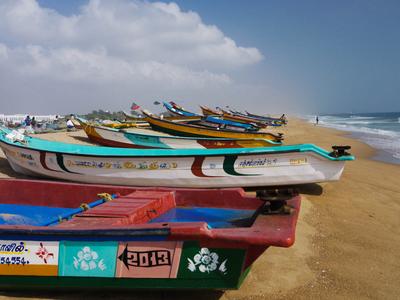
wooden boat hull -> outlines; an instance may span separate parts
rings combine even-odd
[[[231,130],[236,131],[258,131],[259,127],[252,124],[241,122],[236,122],[228,120],[221,118],[216,118],[209,115],[204,116],[199,122],[193,122],[192,124],[198,125],[206,127],[222,128]],[[171,105],[171,104],[164,102],[164,107],[170,112],[178,116],[200,116],[196,114]]]
[[[215,116],[219,116],[226,120],[229,120],[237,122],[247,123],[251,123],[256,124],[256,125],[261,127],[270,126],[280,126],[287,123],[286,122],[286,121],[281,119],[261,117],[257,117],[253,115],[253,116],[248,113],[245,115],[242,114],[236,115],[231,114],[225,111],[221,112],[212,109],[205,106],[200,106],[201,110],[204,115]]]
[[[75,119],[71,119],[72,122],[75,128],[79,130],[83,129],[79,122]]]
[[[254,124],[262,128],[266,128],[268,125],[268,123],[264,121],[257,120],[252,118],[241,116],[237,116],[225,111],[223,111],[222,117],[227,120],[242,123]]]
[[[138,186],[161,186],[203,188],[220,187],[272,186],[310,183],[339,180],[343,170],[345,161],[355,159],[351,156],[333,157],[326,151],[313,145],[302,145],[261,148],[223,149],[190,149],[172,150],[156,149],[150,150],[130,149],[88,146],[47,141],[31,137],[27,138],[23,143],[10,141],[5,135],[0,134],[0,146],[3,150],[12,168],[17,172],[28,175],[47,177],[78,182]]]
[[[273,122],[279,124],[286,124],[287,122],[287,120],[286,119],[281,117],[282,118],[275,118],[262,116],[260,115],[252,114],[246,111],[247,117],[253,118],[259,120],[263,120],[269,122]]]
[[[144,122],[140,121],[141,122],[132,122],[122,123],[118,123],[102,124],[102,126],[116,129],[133,128],[150,128],[150,126],[148,122]]]
[[[275,142],[280,142],[282,139],[281,135],[276,135],[271,133],[261,132],[236,131],[220,129],[206,128],[204,127],[186,124],[182,124],[160,119],[149,114],[147,114],[147,119],[150,125],[154,130],[164,132],[170,134],[179,136],[196,137],[207,137],[224,138],[247,139],[264,139],[269,140]]]
[[[187,121],[200,120],[201,118],[201,116],[163,116],[163,119],[173,121],[180,121],[184,122]],[[127,120],[136,121],[142,121],[147,122],[146,116],[141,118],[132,116],[124,112],[124,115]]]
[[[201,106],[200,107],[202,111],[203,115],[208,116],[222,116],[222,113],[219,112],[208,107],[204,106],[199,105]]]
[[[89,289],[238,289],[256,260],[269,246],[290,247],[294,241],[296,223],[300,206],[300,196],[292,196],[285,203],[291,210],[291,214],[271,215],[256,214],[253,221],[246,226],[236,225],[236,228],[207,226],[206,221],[154,222],[163,213],[176,206],[189,205],[200,207],[214,206],[219,212],[232,208],[239,211],[261,211],[264,202],[254,197],[246,196],[242,189],[215,190],[163,189],[144,189],[115,186],[88,185],[26,180],[12,180],[2,179],[0,183],[1,190],[0,203],[11,203],[17,199],[24,204],[39,205],[50,202],[54,206],[76,206],[91,199],[96,199],[98,193],[117,193],[117,198],[96,208],[91,208],[52,226],[36,225],[0,225],[0,288],[14,288]],[[137,218],[143,212],[142,220]]]
[[[199,115],[185,110],[181,107],[171,105],[170,103],[164,102],[163,101],[163,105],[166,110],[167,108],[167,111],[176,116],[185,117],[203,117]]]
[[[131,131],[125,131],[117,130],[86,124],[82,122],[82,127],[90,140],[101,145],[114,147],[135,148],[171,149],[198,149],[233,148],[251,148],[264,147],[279,146],[281,143],[272,143],[271,141],[259,139],[230,139],[208,138],[190,138],[162,135],[140,133],[136,133]]]

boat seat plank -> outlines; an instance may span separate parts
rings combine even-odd
[[[70,221],[69,221],[62,225],[67,227],[67,223],[74,223],[85,224],[89,219],[91,223],[93,219],[108,219],[104,222],[108,223],[125,225],[130,224],[143,224],[148,222],[152,219],[157,217],[174,207],[175,207],[175,200],[173,192],[156,192],[136,191],[134,192],[98,206],[79,214]]]

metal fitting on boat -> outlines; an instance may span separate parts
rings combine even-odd
[[[330,153],[328,154],[332,157],[339,158],[337,157],[345,156],[349,156],[352,155],[348,152],[345,151],[351,149],[351,146],[348,145],[344,146],[339,146],[335,145],[333,146],[332,147],[333,151]]]
[[[256,190],[256,195],[259,199],[267,201],[277,201],[288,200],[298,195],[298,191],[296,189],[292,188],[271,188],[273,189]]]
[[[291,188],[277,188],[275,189],[270,189],[260,190],[256,191],[256,196],[261,200],[265,201],[264,205],[261,212],[263,214],[292,214],[293,208],[288,205],[286,201],[289,200],[298,195],[298,190]]]
[[[81,209],[85,211],[89,209],[90,208],[88,204],[86,203],[82,203],[80,206]]]
[[[105,201],[105,202],[110,201],[114,200],[113,199],[113,198],[110,194],[106,193],[101,193],[97,195],[99,197]]]

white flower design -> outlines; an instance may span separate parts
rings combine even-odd
[[[73,257],[74,261],[73,264],[75,269],[79,269],[83,271],[87,271],[95,269],[98,267],[102,271],[106,269],[106,266],[103,259],[97,262],[99,258],[99,256],[97,252],[90,249],[90,247],[86,246],[76,254],[78,258],[74,257],[76,256]]]
[[[189,257],[188,260],[189,264],[188,265],[188,269],[192,272],[196,272],[194,271],[198,270],[203,273],[207,272],[208,273],[212,272],[216,270],[217,270],[219,262],[219,258],[218,254],[214,252],[210,252],[208,248],[201,248],[199,252],[193,258],[193,262]],[[227,260],[225,260],[220,266],[219,271],[226,275],[227,271],[226,265],[227,261]]]

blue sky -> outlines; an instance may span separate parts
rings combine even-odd
[[[82,99],[97,98],[100,103],[107,103],[104,97],[118,96],[121,100],[107,109],[123,109],[123,102],[134,98],[145,105],[155,98],[165,97],[180,101],[186,106],[194,108],[203,101],[207,104],[229,104],[237,107],[276,112],[296,112],[307,113],[400,111],[400,1],[269,1],[188,0],[175,2],[183,14],[191,11],[197,14],[204,25],[214,25],[225,36],[234,41],[232,59],[219,65],[217,56],[212,58],[215,63],[208,59],[194,57],[193,61],[177,61],[175,57],[157,55],[155,61],[164,64],[165,72],[177,66],[194,75],[194,82],[200,73],[205,86],[192,87],[186,83],[159,87],[159,94],[153,92],[159,84],[152,85],[151,78],[133,91],[126,85],[113,86],[97,95],[89,92],[97,87],[95,83],[72,83],[63,79],[52,83],[53,93],[46,98],[63,95],[62,89],[77,89],[81,93],[75,92],[70,95]],[[62,16],[81,15],[81,7],[87,5],[87,1],[75,0],[71,1],[39,0],[40,8],[52,8]],[[70,46],[70,43],[62,45],[43,44],[45,50]],[[39,96],[41,92],[32,88],[28,93]],[[151,19],[155,15],[146,11],[143,17]],[[207,79],[222,83],[210,86]],[[174,38],[179,39],[180,30],[177,34],[174,29]],[[86,105],[84,109],[94,109],[94,105]],[[34,86],[47,86],[42,81]],[[256,49],[256,52],[247,53],[247,49]],[[122,51],[115,51],[114,58],[118,56]],[[73,44],[79,50],[82,44]],[[21,98],[27,94],[14,95]],[[170,28],[179,26],[179,21]],[[153,57],[144,57],[146,62]],[[14,34],[11,29],[7,34]],[[28,79],[17,77],[23,81]],[[41,43],[37,40],[32,44]]]

